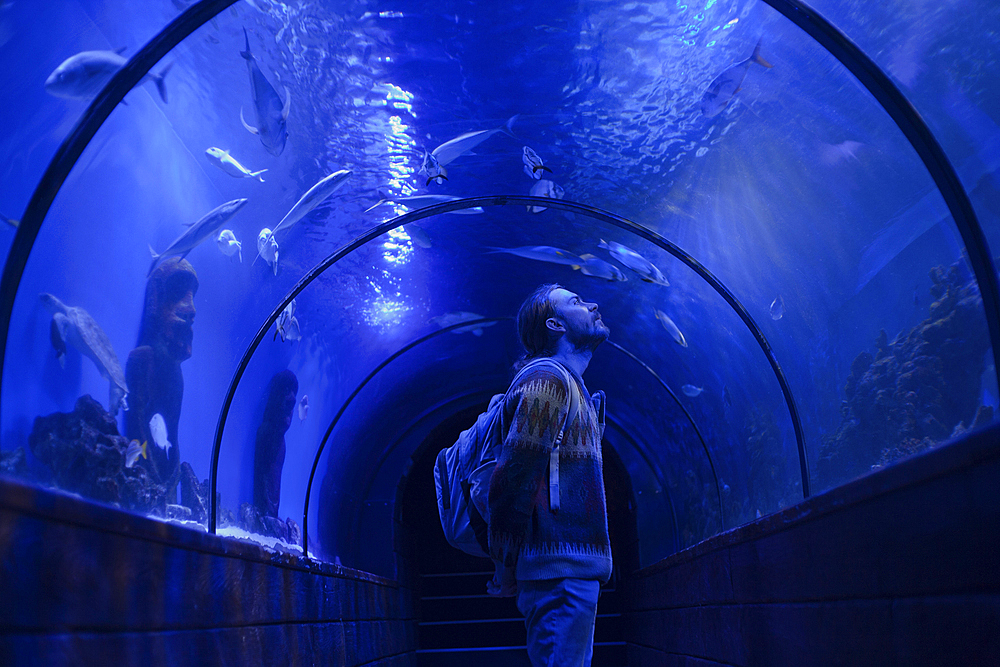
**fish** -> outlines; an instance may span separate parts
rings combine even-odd
[[[523,146],[522,158],[524,165],[524,170],[527,175],[534,179],[541,179],[541,171],[545,171],[552,173],[551,169],[543,164],[541,157],[532,149],[527,146]]]
[[[427,249],[432,247],[432,242],[426,230],[412,223],[406,226],[406,231],[415,245]]]
[[[687,396],[692,397],[696,397],[705,390],[690,384],[686,384],[681,387],[683,393]]]
[[[0,219],[8,225],[15,229],[18,227],[20,221],[18,219],[14,219],[0,213]]]
[[[259,233],[257,239],[258,257],[263,257],[268,264],[272,267],[274,275],[277,275],[279,250],[277,242],[269,228],[264,228]]]
[[[275,340],[279,334],[283,342],[301,340],[301,333],[298,320],[294,316],[296,301],[294,298],[282,311],[275,323],[276,330],[272,340]]]
[[[243,207],[248,200],[244,198],[239,198],[225,203],[217,207],[196,222],[188,224],[188,229],[165,250],[158,254],[150,247],[152,262],[147,277],[151,274],[161,260],[167,257],[176,255],[183,258],[194,248],[207,239],[211,237]]]
[[[139,457],[140,456],[148,460],[147,447],[148,441],[144,441],[140,446],[139,440],[133,439],[127,448],[125,455],[125,468],[132,468]]]
[[[559,264],[574,267],[581,267],[585,262],[578,256],[564,249],[548,246],[524,246],[512,248],[491,248],[490,253],[504,252],[529,259]]]
[[[154,442],[157,446],[164,451],[169,459],[169,450],[172,446],[168,439],[167,432],[167,428],[162,414],[156,412],[149,422],[150,432]]]
[[[94,98],[106,85],[115,74],[126,64],[127,60],[121,54],[124,48],[117,51],[86,51],[78,53],[63,61],[47,78],[44,84],[46,92],[57,97],[88,100]],[[153,82],[164,104],[168,101],[164,78],[174,63],[170,63],[157,74],[146,74],[139,83]]]
[[[369,211],[382,204],[388,202],[393,202],[402,205],[411,210],[416,210],[436,204],[454,201],[462,198],[456,196],[440,194],[426,194],[394,197],[380,192],[381,199],[377,203],[370,207],[365,212]],[[447,213],[464,215],[481,214],[485,212],[483,208],[478,206],[452,211]]]
[[[688,344],[683,334],[669,316],[659,309],[654,311],[655,316],[663,325],[677,343],[683,347],[687,348]]]
[[[298,416],[299,416],[301,422],[305,420],[307,416],[308,412],[309,404],[307,395],[303,395],[299,401],[297,405]]]
[[[704,95],[701,104],[701,110],[704,116],[711,117],[718,115],[741,89],[742,83],[751,63],[756,63],[767,68],[774,67],[760,55],[761,40],[759,40],[750,57],[731,66],[718,75],[711,83]]]
[[[424,185],[429,185],[432,181],[440,184],[447,179],[447,169],[430,153],[424,151],[421,167],[418,173],[428,176]]]
[[[240,261],[242,263],[241,243],[237,241],[232,230],[226,229],[221,231],[216,240],[221,252],[227,256],[231,256],[238,252]]]
[[[601,239],[598,247],[606,249],[619,262],[639,275],[643,281],[669,287],[669,283],[661,271],[648,260],[635,251],[623,245],[613,241],[609,242]]]
[[[304,194],[299,199],[272,230],[272,234],[276,234],[280,230],[289,228],[301,219],[345,184],[352,172],[346,169],[342,169],[328,175],[316,183]]]
[[[478,314],[464,311],[455,311],[430,318],[431,322],[441,328],[445,328],[463,322],[483,319],[483,316]],[[455,334],[470,333],[476,336],[481,336],[484,328],[494,325],[496,321],[479,323],[465,327],[459,327],[450,331]]]
[[[245,43],[245,50],[239,53],[247,62],[257,127],[249,125],[246,121],[241,107],[240,118],[243,125],[247,130],[259,137],[262,144],[268,152],[275,156],[280,155],[284,149],[288,135],[286,122],[289,114],[291,98],[290,92],[285,87],[286,99],[283,104],[281,98],[265,77],[251,52],[247,32],[244,27]]]
[[[61,368],[65,369],[66,363],[67,345],[59,329],[58,322],[54,318],[50,323],[50,341],[56,353],[57,359]]]
[[[265,168],[254,172],[245,167],[229,154],[229,152],[216,147],[209,147],[205,152],[211,162],[228,174],[237,178],[257,178],[263,184],[264,180],[260,175],[269,170]]]
[[[585,254],[578,257],[583,262],[574,268],[579,269],[582,274],[589,276],[602,278],[612,282],[619,281],[627,281],[627,278],[621,270],[616,266],[591,254]]]
[[[496,133],[503,132],[513,137],[512,127],[519,115],[514,115],[502,126],[497,128],[466,133],[449,140],[435,148],[429,155],[433,158],[439,167],[443,167],[470,151]]]
[[[531,188],[529,192],[530,196],[545,197],[556,199],[562,199],[565,193],[564,189],[550,180],[542,179],[536,182]],[[529,212],[538,213],[546,210],[546,207],[530,205],[526,207]]]
[[[785,311],[784,304],[782,297],[778,295],[771,304],[769,309],[771,318],[776,321],[781,319],[783,316]]]

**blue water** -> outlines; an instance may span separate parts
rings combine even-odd
[[[107,333],[122,364],[136,341],[150,246],[160,252],[195,220],[225,201],[246,196],[250,203],[227,224],[243,244],[243,263],[224,256],[210,239],[187,255],[199,276],[193,357],[182,365],[185,387],[177,445],[200,479],[208,478],[215,427],[230,380],[251,339],[285,293],[318,262],[364,231],[406,209],[377,202],[384,196],[526,194],[535,182],[523,172],[522,145],[540,154],[567,199],[610,211],[650,228],[693,256],[729,288],[759,325],[787,377],[803,422],[807,453],[814,468],[826,439],[842,425],[841,403],[852,361],[885,329],[890,339],[928,318],[931,267],[963,263],[961,240],[928,173],[891,119],[838,61],[771,8],[760,2],[290,3],[245,0],[224,11],[172,51],[152,72],[169,65],[167,105],[147,83],[129,93],[91,142],[48,212],[20,283],[3,369],[2,449],[25,446],[35,416],[68,411],[84,392],[106,404],[107,385],[90,361],[71,349],[64,370],[55,360],[40,291],[87,310]],[[605,390],[620,426],[639,445],[619,448],[639,494],[640,519],[654,534],[664,521],[663,494],[671,497],[683,546],[802,498],[796,438],[779,385],[758,344],[726,303],[691,270],[650,242],[580,215],[507,206],[468,216],[444,215],[419,223],[427,240],[398,230],[346,257],[297,298],[303,340],[281,344],[265,337],[236,392],[221,450],[219,484],[223,505],[234,511],[252,497],[253,442],[271,375],[291,368],[311,406],[306,421],[294,417],[288,433],[279,515],[300,521],[309,468],[331,419],[361,380],[388,355],[437,326],[430,319],[454,311],[509,317],[537,283],[555,280],[599,303],[614,340],[637,355],[672,387],[706,439],[712,462],[681,411],[650,376],[609,347],[596,356],[586,381]],[[921,112],[955,165],[991,242],[996,246],[998,106],[995,96],[998,10],[988,2],[971,0],[955,5],[815,3],[888,72]],[[319,466],[309,521],[327,525],[316,546],[331,559],[345,537],[330,516],[391,502],[412,450],[397,444],[430,408],[467,392],[500,390],[517,349],[509,323],[474,334],[444,335],[391,364],[346,410]],[[79,51],[123,48],[130,57],[189,3],[159,0],[137,9],[128,3],[52,0],[43,7],[21,0],[0,3],[0,97],[7,129],[0,136],[0,214],[18,219],[50,159],[88,103],[48,96],[41,84],[60,62]],[[597,243],[613,239],[643,254],[665,272],[671,287],[646,284],[626,269],[627,283],[607,283],[561,266],[485,252],[488,247],[548,245],[612,260]],[[291,94],[287,147],[275,157],[239,121],[253,117],[242,30],[262,70],[281,97]],[[311,185],[338,169],[351,169],[350,181],[282,237],[278,276],[254,255],[260,229],[273,227]],[[513,137],[500,131],[448,166],[448,180],[430,184],[418,173],[424,152],[464,133],[499,128],[514,115]],[[713,78],[749,55],[757,41],[772,68],[750,65],[740,90],[718,116],[704,117],[701,100]],[[231,178],[205,159],[210,145],[225,149],[251,170],[267,169],[263,182]],[[681,349],[653,314],[666,311],[690,344]],[[646,563],[667,554],[673,541],[643,544]],[[780,294],[787,312],[774,321],[768,307]],[[686,383],[705,388],[696,398],[680,393]],[[9,249],[15,230],[5,225],[0,244]],[[978,384],[989,359],[967,372]],[[721,523],[717,497],[727,487]]]

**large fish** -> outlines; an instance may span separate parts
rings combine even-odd
[[[107,51],[84,51],[67,59],[60,64],[45,81],[45,91],[54,96],[75,99],[91,99],[101,91],[116,72],[126,64],[127,60],[117,52]],[[172,64],[166,66],[159,74],[146,74],[140,82],[154,82],[163,101],[168,102],[164,79]]]
[[[516,114],[509,119],[504,126],[492,129],[466,133],[458,136],[436,147],[430,154],[439,166],[444,166],[470,151],[494,134],[501,132],[506,133],[513,137],[512,127],[518,117]]]
[[[524,247],[506,248],[492,248],[490,252],[503,252],[530,259],[564,265],[578,268],[587,263],[582,258],[563,249],[549,246],[522,246]]]
[[[579,256],[582,263],[574,268],[579,268],[582,274],[589,276],[601,278],[612,282],[621,281],[627,281],[627,278],[621,270],[614,265],[591,254],[586,254]]]
[[[371,210],[385,202],[392,202],[403,205],[411,210],[416,210],[436,204],[458,200],[461,197],[441,194],[428,194],[394,197],[384,193],[380,193],[382,197],[378,202],[365,211],[366,212]],[[448,212],[454,214],[480,214],[484,213],[484,208],[478,206]]]
[[[685,337],[674,322],[667,314],[660,310],[656,309],[654,312],[656,319],[660,320],[664,327],[678,344],[686,348],[688,344]]]
[[[771,64],[760,56],[760,41],[758,41],[750,57],[731,66],[716,77],[712,82],[703,97],[701,105],[702,113],[707,117],[712,117],[720,113],[740,90],[742,83],[751,63],[756,63],[770,69]]]
[[[531,188],[529,192],[530,196],[546,197],[556,199],[562,199],[565,193],[564,189],[550,180],[546,179],[540,179]],[[546,207],[540,206],[529,206],[526,207],[529,212],[534,213],[538,213],[546,210]]]
[[[300,220],[345,183],[352,172],[344,169],[335,172],[322,179],[310,188],[293,206],[273,229],[271,234],[276,234],[279,230],[286,229]]]
[[[280,155],[284,148],[288,134],[286,124],[290,108],[290,92],[285,88],[286,100],[283,104],[278,94],[264,76],[251,52],[246,30],[244,27],[246,50],[239,53],[247,62],[257,127],[250,126],[244,118],[242,107],[240,113],[241,121],[247,130],[258,135],[262,144],[269,153],[276,156]]]
[[[240,198],[225,203],[212,210],[198,221],[190,224],[188,229],[165,250],[158,254],[150,247],[152,262],[148,274],[149,276],[163,258],[177,255],[183,258],[194,248],[208,238],[215,236],[216,232],[238,212],[247,202],[247,198]]]
[[[269,170],[265,168],[257,171],[252,171],[241,164],[226,151],[216,147],[209,147],[205,152],[207,157],[217,166],[225,172],[230,175],[237,178],[258,178],[261,183],[265,182],[261,174]]]
[[[632,249],[613,241],[609,242],[601,239],[599,247],[607,249],[614,258],[640,276],[643,281],[669,287],[669,283],[660,270],[648,260]]]

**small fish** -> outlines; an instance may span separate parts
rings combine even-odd
[[[523,146],[522,160],[524,164],[524,170],[527,175],[534,179],[541,179],[541,171],[545,171],[552,173],[551,169],[543,164],[541,157],[532,149],[527,146]]]
[[[296,301],[294,298],[282,311],[275,323],[276,330],[272,340],[275,340],[279,334],[283,342],[290,341],[296,341],[301,339],[301,333],[298,320],[294,316],[296,305]]]
[[[125,468],[132,468],[139,457],[140,456],[148,460],[147,447],[148,441],[144,441],[140,446],[139,440],[133,439],[130,443],[125,454]]]
[[[406,231],[415,245],[427,249],[432,247],[432,242],[426,230],[412,223],[406,226]]]
[[[288,229],[330,196],[343,185],[352,174],[351,170],[343,169],[332,173],[322,179],[315,184],[304,194],[300,198],[273,229],[272,234],[276,234],[280,230]]]
[[[303,395],[298,403],[297,407],[298,415],[300,419],[300,423],[306,419],[308,412],[309,404],[307,395]]]
[[[529,192],[530,196],[544,197],[556,199],[562,199],[565,193],[564,189],[550,180],[542,179],[536,182],[531,188]],[[546,206],[527,206],[527,210],[532,213],[538,213],[546,210]]]
[[[579,257],[582,262],[579,266],[574,266],[575,269],[579,269],[582,274],[589,276],[602,278],[612,282],[619,281],[627,281],[627,278],[621,270],[616,266],[591,254],[584,254]]]
[[[623,245],[613,241],[609,242],[601,239],[598,247],[607,249],[614,258],[640,276],[643,281],[669,287],[669,283],[660,270],[648,260],[635,251]]]
[[[524,247],[506,248],[491,248],[490,253],[504,252],[529,259],[559,264],[574,267],[580,267],[585,263],[582,258],[563,249],[549,246],[522,246]]]
[[[276,156],[280,155],[284,148],[288,135],[286,123],[290,109],[290,93],[285,87],[286,101],[282,103],[281,98],[262,73],[250,49],[247,32],[244,28],[246,50],[239,53],[247,62],[257,127],[250,126],[246,121],[241,107],[240,118],[244,127],[253,134],[258,135],[262,144],[269,153]]]
[[[689,347],[683,334],[669,316],[659,309],[654,311],[655,316],[663,325],[677,343],[683,347]]]
[[[0,218],[8,225],[15,229],[18,227],[20,221],[18,219],[14,219],[6,216],[0,213]]]
[[[226,229],[221,231],[216,240],[221,252],[227,256],[231,256],[239,252],[240,263],[242,262],[241,243],[237,241],[232,230]]]
[[[167,428],[162,414],[156,412],[149,422],[149,427],[154,443],[158,447],[164,451],[169,459],[169,450],[172,446],[168,439],[167,432]]]
[[[279,253],[277,241],[275,239],[272,232],[269,228],[264,228],[259,233],[257,239],[258,256],[263,257],[268,264],[272,267],[274,275],[277,275]]]
[[[53,96],[74,99],[91,99],[97,95],[114,75],[126,64],[127,60],[119,53],[125,49],[121,49],[117,52],[109,51],[84,51],[64,60],[47,78],[44,85],[46,91]],[[164,81],[166,75],[173,63],[166,66],[159,74],[147,74],[140,82],[154,82],[164,103],[167,103],[167,93]]]
[[[692,397],[696,397],[705,390],[690,384],[686,384],[681,387],[683,393],[687,396]]]
[[[779,294],[771,304],[769,309],[771,318],[776,321],[781,319],[785,312],[784,302],[782,298]]]
[[[387,194],[380,192],[381,199],[375,204],[364,211],[367,212],[384,203],[389,202],[400,204],[411,210],[418,210],[436,204],[459,200],[461,197],[441,194],[429,194],[405,196],[393,197]],[[447,212],[450,214],[480,214],[484,213],[484,208],[477,206],[468,208]]]
[[[258,178],[260,182],[264,183],[264,179],[259,175],[269,170],[267,168],[254,172],[245,167],[229,154],[229,152],[216,147],[210,147],[205,151],[210,161],[221,169],[226,173],[237,178]]]
[[[150,247],[152,262],[147,277],[151,274],[161,260],[166,257],[177,255],[183,258],[194,248],[210,237],[235,215],[247,202],[246,197],[227,202],[214,209],[197,221],[188,225],[189,229],[174,241],[166,250],[158,254]]]
[[[475,313],[460,311],[456,311],[437,316],[430,318],[431,322],[441,328],[445,328],[462,322],[471,321],[484,318],[483,316]],[[491,322],[479,323],[465,327],[459,327],[452,330],[453,334],[470,333],[476,336],[481,336],[484,328],[494,325],[496,322]]]
[[[432,154],[425,151],[420,169],[418,173],[426,175],[427,179],[425,185],[429,185],[432,181],[440,184],[447,179],[447,170]]]
[[[741,89],[742,83],[751,63],[756,63],[767,68],[774,67],[760,56],[760,39],[750,57],[731,66],[725,70],[714,79],[703,97],[701,104],[701,109],[704,116],[711,117],[718,115]]]
[[[60,331],[57,321],[54,318],[50,323],[50,341],[56,352],[57,359],[62,369],[66,367],[66,360],[67,348],[66,343]]]
[[[439,167],[443,167],[470,151],[494,134],[503,132],[513,137],[512,128],[519,115],[514,115],[503,126],[493,129],[466,133],[458,136],[438,146],[430,153]]]

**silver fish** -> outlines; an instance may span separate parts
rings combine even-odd
[[[643,281],[669,287],[668,281],[659,269],[648,260],[635,251],[623,245],[613,241],[609,242],[601,239],[598,247],[607,249],[613,257],[625,266],[638,274]]]
[[[118,52],[108,51],[85,51],[72,56],[64,61],[49,75],[44,84],[46,92],[54,96],[73,99],[91,99],[101,91],[112,77],[116,73],[126,64],[127,60],[119,54],[122,50]],[[164,81],[166,75],[173,63],[170,63],[158,74],[146,74],[140,82],[154,82],[163,102],[167,104],[167,93]]]
[[[280,334],[282,342],[301,340],[301,334],[298,320],[294,316],[296,305],[296,301],[294,298],[282,311],[275,323],[276,329],[273,340]]]
[[[613,282],[618,281],[627,281],[627,278],[622,271],[612,264],[591,254],[585,254],[580,256],[581,264],[577,267],[584,275],[602,278]]]
[[[244,27],[246,50],[239,53],[247,62],[257,127],[250,126],[246,121],[241,107],[240,113],[241,121],[247,130],[259,136],[261,142],[267,151],[278,157],[284,149],[288,134],[286,124],[290,108],[290,94],[286,86],[286,101],[282,103],[279,95],[264,76],[251,52],[247,33]]]
[[[444,328],[467,321],[471,321],[484,318],[479,314],[463,311],[455,311],[430,318],[431,322],[440,328]],[[455,334],[470,333],[476,336],[481,336],[484,328],[494,325],[496,322],[491,322],[479,323],[465,327],[459,327],[450,331]]]
[[[279,250],[277,242],[274,237],[272,231],[268,228],[264,228],[259,233],[257,239],[258,257],[263,257],[268,264],[272,267],[274,275],[277,275]]]
[[[341,187],[352,174],[350,170],[342,169],[326,176],[311,187],[292,207],[272,231],[274,235],[280,230],[286,229],[292,226]]]
[[[188,229],[165,250],[158,254],[150,247],[152,262],[147,277],[156,267],[163,258],[178,255],[183,258],[194,248],[202,242],[212,236],[245,205],[248,200],[244,198],[240,198],[225,203],[217,207],[196,222],[188,225]]]
[[[125,468],[132,468],[140,455],[144,458],[148,459],[147,448],[147,442],[143,442],[140,446],[139,440],[133,439],[127,448],[125,455]]]
[[[412,223],[406,226],[406,231],[415,245],[426,249],[432,247],[432,242],[426,230]]]
[[[512,254],[520,257],[574,267],[581,267],[585,262],[578,256],[563,249],[549,246],[522,246],[524,247],[506,248],[492,248],[490,252],[502,252]]]
[[[309,404],[307,395],[303,395],[298,403],[297,407],[298,415],[300,419],[300,422],[305,420],[307,416],[308,412]]]
[[[503,126],[493,129],[466,133],[458,136],[436,147],[430,154],[442,168],[462,155],[470,151],[494,134],[501,132],[506,133],[513,137],[512,127],[518,116],[514,115]]]
[[[238,252],[240,261],[242,262],[241,244],[236,238],[232,230],[226,229],[221,231],[216,240],[218,246],[223,254],[230,257]]]
[[[259,175],[269,170],[265,168],[255,172],[248,169],[241,164],[226,151],[216,147],[210,147],[205,151],[211,162],[228,174],[237,178],[258,178],[260,182],[264,183],[264,179]]]
[[[687,396],[692,397],[696,397],[701,394],[705,390],[690,384],[686,384],[681,387],[683,393]]]
[[[654,312],[656,318],[662,323],[664,327],[679,345],[686,348],[688,344],[683,334],[669,316],[657,309]]]
[[[556,199],[562,199],[565,193],[564,189],[550,180],[542,179],[536,182],[531,188],[529,192],[530,196],[545,197]],[[528,211],[534,213],[538,213],[546,210],[546,207],[540,206],[527,206]]]
[[[161,413],[157,413],[150,419],[149,426],[151,435],[155,444],[164,451],[169,459],[169,450],[172,446],[168,439],[166,423]]]
[[[767,68],[774,67],[760,56],[760,39],[750,57],[731,66],[725,70],[714,79],[703,97],[701,104],[702,113],[707,117],[712,117],[720,113],[728,104],[739,90],[751,63],[756,63]]]
[[[785,310],[784,303],[782,298],[779,294],[771,304],[769,310],[771,318],[776,321],[781,319],[783,317]]]
[[[428,176],[425,185],[429,185],[433,181],[440,184],[447,179],[447,170],[432,154],[425,151],[423,157],[421,167],[418,173]]]
[[[543,164],[541,157],[532,149],[527,146],[523,146],[522,159],[524,166],[524,170],[527,175],[534,179],[541,179],[541,171],[547,171],[552,174],[551,169]]]
[[[411,210],[416,210],[436,204],[458,200],[461,197],[441,194],[427,194],[395,197],[379,192],[382,197],[375,205],[368,208],[365,212],[369,211],[386,202],[393,202],[402,205]],[[484,213],[484,208],[477,206],[469,208],[452,211],[448,212],[451,214],[480,214]]]

